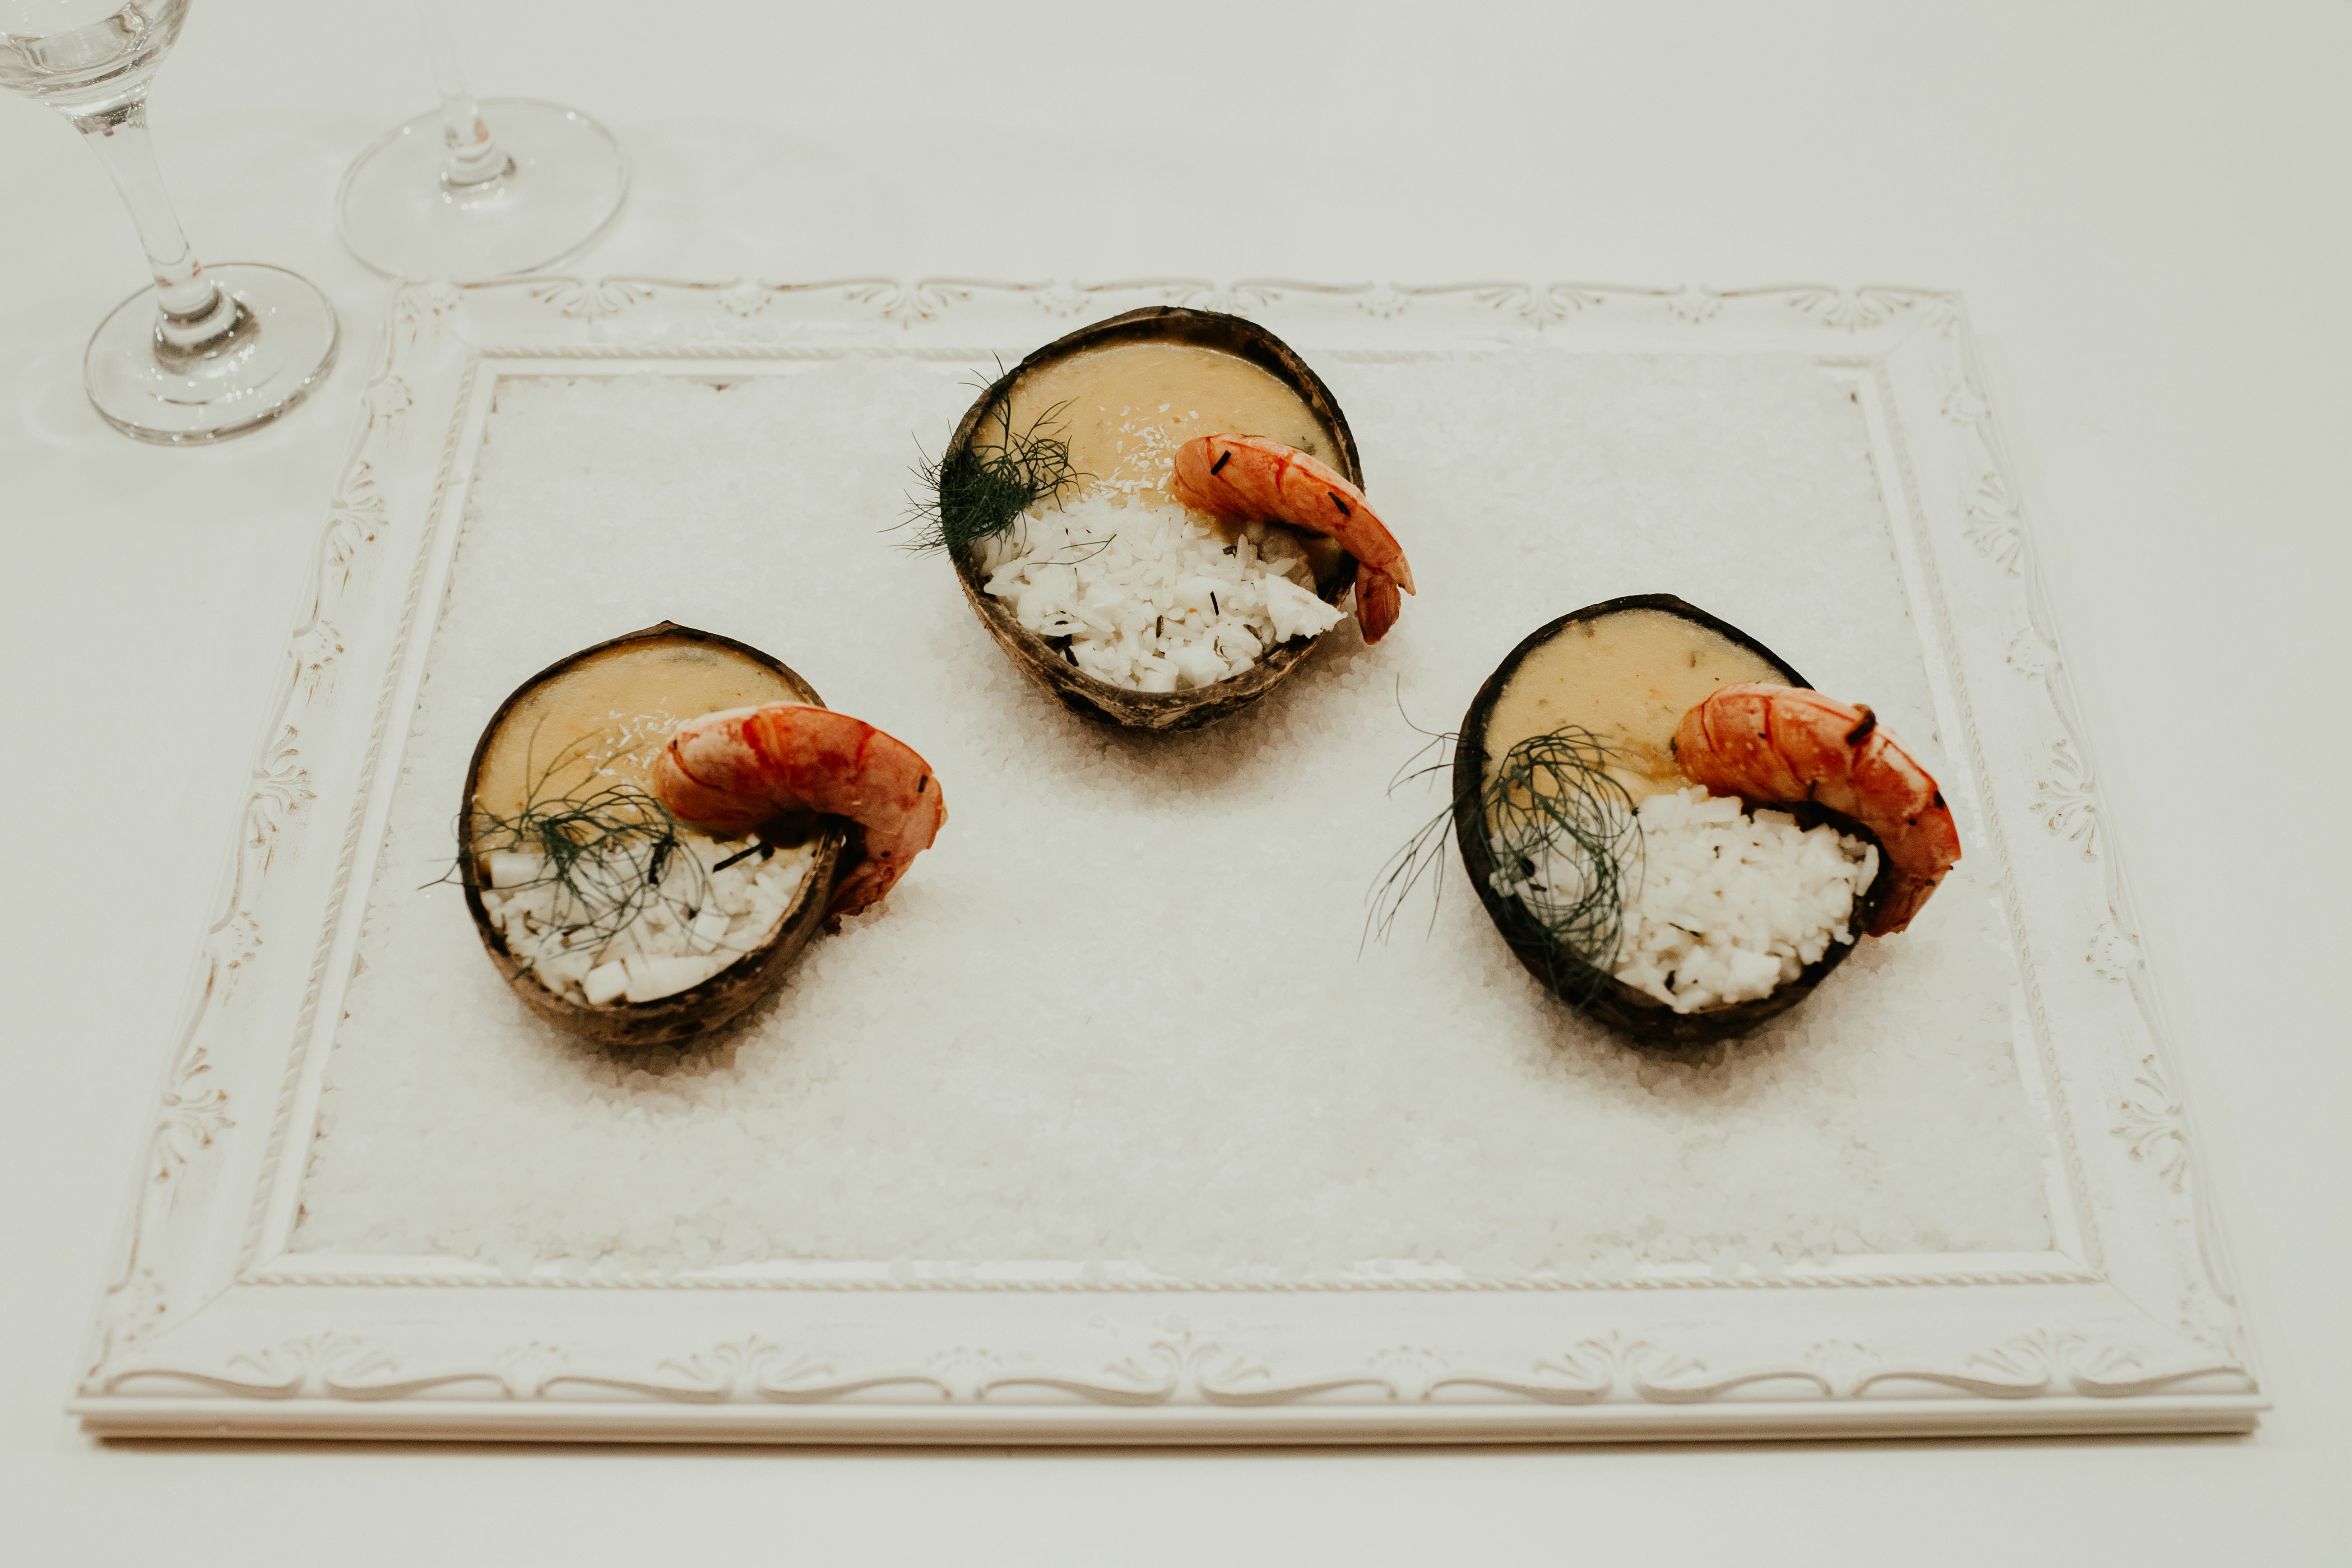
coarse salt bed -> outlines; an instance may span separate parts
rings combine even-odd
[[[1801,830],[1786,812],[1744,813],[1740,801],[1694,788],[1649,795],[1636,808],[1641,854],[1624,871],[1631,887],[1623,907],[1612,974],[1684,1013],[1766,996],[1824,954],[1832,942],[1852,943],[1848,927],[1855,899],[1877,873],[1876,847],[1822,825]],[[1572,843],[1516,843],[1497,834],[1492,848],[1502,868],[1490,876],[1498,891],[1520,898],[1540,920],[1550,908],[1571,909],[1585,898],[1592,869]]]
[[[1176,503],[1090,495],[1030,510],[1006,531],[983,541],[981,560],[988,594],[1012,601],[1022,626],[1045,637],[1067,637],[1072,663],[1106,682],[1149,692],[1208,686],[1254,667],[1267,650],[1294,637],[1318,636],[1343,618],[1340,611],[1318,597],[1306,551],[1283,527],[1256,522],[1231,528]]]
[[[911,430],[948,431],[970,403],[973,365],[847,352],[713,385],[654,375],[502,381],[407,732],[303,1183],[297,1247],[611,1274],[811,1259],[1131,1262],[1183,1278],[1303,1278],[1379,1259],[1602,1278],[1664,1262],[1727,1272],[1858,1254],[2031,1251],[2047,1246],[2043,1128],[2014,1066],[2011,949],[1967,768],[1948,763],[1859,409],[1806,359],[1576,355],[1541,345],[1453,358],[1316,357],[1357,434],[1423,591],[1377,649],[1340,626],[1263,701],[1199,734],[1147,735],[1083,723],[1031,686],[981,628],[948,566],[893,548]],[[1581,603],[1664,588],[1730,618],[1842,696],[1868,701],[1938,776],[1969,851],[1908,932],[1863,943],[1801,1007],[1696,1062],[1649,1058],[1547,999],[1502,943],[1455,864],[1437,910],[1360,954],[1363,898],[1386,857],[1443,806],[1442,788],[1386,785],[1527,632]],[[812,942],[781,987],[737,1026],[688,1047],[622,1052],[560,1034],[533,1019],[482,955],[455,887],[423,888],[450,855],[450,812],[480,729],[518,679],[579,647],[669,617],[742,638],[783,658],[837,706],[915,744],[937,770],[953,817],[883,905]]]

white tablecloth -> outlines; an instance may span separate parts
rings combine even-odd
[[[13,754],[0,793],[19,839],[0,888],[0,994],[10,1089],[0,1116],[0,1534],[14,1563],[551,1560],[682,1552],[1059,1562],[1694,1556],[1704,1547],[1840,1561],[2345,1561],[2352,1536],[2333,1490],[2352,1456],[2347,1047],[2344,674],[2321,637],[2352,563],[2344,454],[2352,448],[2351,6],[2336,0],[2246,5],[1203,6],[624,5],[489,0],[459,17],[478,88],[574,103],[625,140],[636,184],[624,217],[576,270],[680,276],[1232,277],[1886,282],[1961,289],[1984,332],[2114,817],[2136,868],[2149,952],[2185,1030],[2199,1177],[2218,1190],[2274,1412],[2252,1439],[1429,1453],[918,1455],[97,1446],[61,1414],[263,710],[386,293],[332,238],[330,203],[349,155],[430,98],[404,5],[199,5],[152,100],[163,159],[200,255],[291,266],[335,296],[347,337],[334,380],[282,426],[209,451],[152,450],[107,431],[79,390],[88,332],[143,277],[131,232],[96,162],[42,109],[0,101],[0,665]]]

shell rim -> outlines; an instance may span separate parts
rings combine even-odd
[[[1486,722],[1503,689],[1528,657],[1571,626],[1627,611],[1658,610],[1705,627],[1766,660],[1794,688],[1815,689],[1790,664],[1742,629],[1669,593],[1616,596],[1563,615],[1523,637],[1483,683],[1465,713],[1451,771],[1455,849],[1489,917],[1523,966],[1557,999],[1549,951],[1554,944],[1518,899],[1497,893],[1488,879],[1495,867],[1476,806],[1483,795]],[[1748,1031],[1798,1005],[1857,947],[1889,885],[1892,866],[1875,833],[1852,818],[1811,802],[1773,802],[1748,807],[1788,812],[1806,826],[1825,823],[1867,841],[1880,851],[1879,872],[1855,900],[1846,926],[1851,942],[1832,942],[1822,956],[1761,998],[1681,1014],[1571,953],[1565,954],[1562,974],[1586,992],[1588,999],[1579,1010],[1629,1036],[1644,1047],[1664,1055],[1691,1052]]]
[[[826,707],[811,682],[765,651],[731,637],[667,620],[584,647],[550,664],[518,685],[487,721],[467,765],[458,820],[466,830],[457,863],[465,902],[478,936],[501,974],[536,1014],[560,1028],[609,1044],[668,1045],[722,1026],[749,1008],[782,977],[783,963],[766,977],[757,972],[806,922],[806,903],[828,898],[838,875],[847,835],[836,826],[823,828],[811,869],[772,935],[715,973],[684,991],[645,1002],[594,1005],[575,1002],[546,987],[512,954],[481,901],[481,884],[470,841],[477,785],[490,742],[517,705],[543,683],[594,655],[640,642],[673,639],[711,645],[748,658],[781,677],[813,706]]]
[[[985,415],[1005,398],[1024,374],[1086,351],[1121,342],[1186,342],[1235,354],[1282,380],[1299,395],[1334,443],[1338,469],[1360,490],[1364,488],[1360,458],[1345,415],[1318,373],[1277,334],[1243,316],[1177,306],[1141,307],[1076,329],[1033,351],[990,384],[959,421],[945,454],[966,449]],[[1288,674],[1328,632],[1284,642],[1243,673],[1202,687],[1159,694],[1118,686],[1088,674],[1018,621],[986,592],[974,559],[951,545],[948,552],[974,611],[1001,644],[1011,638],[1031,647],[1039,666],[1064,665],[1071,691],[1053,695],[1100,721],[1157,732],[1189,728],[1181,721],[1205,711],[1221,716],[1254,701]],[[1345,554],[1328,584],[1318,584],[1318,596],[1335,605],[1354,584],[1358,563]],[[1205,338],[1221,332],[1264,352],[1256,355]],[[1118,710],[1150,715],[1155,721],[1119,718]]]

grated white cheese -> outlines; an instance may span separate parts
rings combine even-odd
[[[990,595],[1011,601],[1022,626],[1045,637],[1069,637],[1069,657],[1077,668],[1112,684],[1149,692],[1205,687],[1252,668],[1270,649],[1293,637],[1316,636],[1338,623],[1343,613],[1318,597],[1306,550],[1284,528],[1256,522],[1231,528],[1171,502],[1094,495],[1023,516],[1010,530],[983,542],[980,562]]]
[[[549,860],[535,853],[498,852],[487,858],[489,886],[481,892],[483,906],[513,955],[529,963],[539,983],[567,999],[596,1006],[650,1001],[684,991],[709,978],[769,940],[780,927],[814,861],[815,842],[715,868],[741,848],[681,828],[677,837],[687,855],[672,855],[663,869],[657,896],[646,898],[628,922],[616,931],[552,876]],[[575,870],[573,880],[590,888],[641,883],[647,868],[642,848],[607,852],[601,863]]]
[[[1764,997],[1824,954],[1832,942],[1852,943],[1847,926],[1855,899],[1877,875],[1876,847],[1824,825],[1801,830],[1786,812],[1742,813],[1740,800],[1693,788],[1648,796],[1637,807],[1643,850],[1637,890],[1623,909],[1613,976],[1684,1013]],[[1497,890],[1521,899],[1540,915],[1546,904],[1567,908],[1580,900],[1590,871],[1573,845],[1516,846],[1498,834],[1492,842],[1500,868],[1490,877]]]

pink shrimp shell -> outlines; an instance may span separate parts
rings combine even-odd
[[[1416,593],[1411,568],[1400,545],[1360,490],[1339,472],[1307,454],[1264,437],[1230,433],[1196,437],[1178,447],[1168,488],[1176,500],[1212,515],[1235,521],[1275,520],[1331,537],[1360,562],[1356,612],[1367,643],[1376,643],[1398,619],[1399,592]]]
[[[1686,775],[1715,793],[1739,795],[1753,807],[1810,800],[1850,817],[1875,834],[1893,874],[1869,930],[1874,937],[1902,931],[1962,855],[1956,825],[1933,777],[1880,727],[1870,709],[1838,701],[1809,689],[1740,682],[1720,688],[1685,713],[1675,740],[1675,761]]]
[[[823,707],[781,702],[703,715],[680,726],[655,766],[655,795],[681,820],[725,836],[747,832],[783,813],[804,809],[849,820],[854,861],[835,889],[831,910],[835,915],[860,912],[883,898],[919,852],[931,845],[946,819],[943,793],[929,764],[908,746],[864,721]]]

